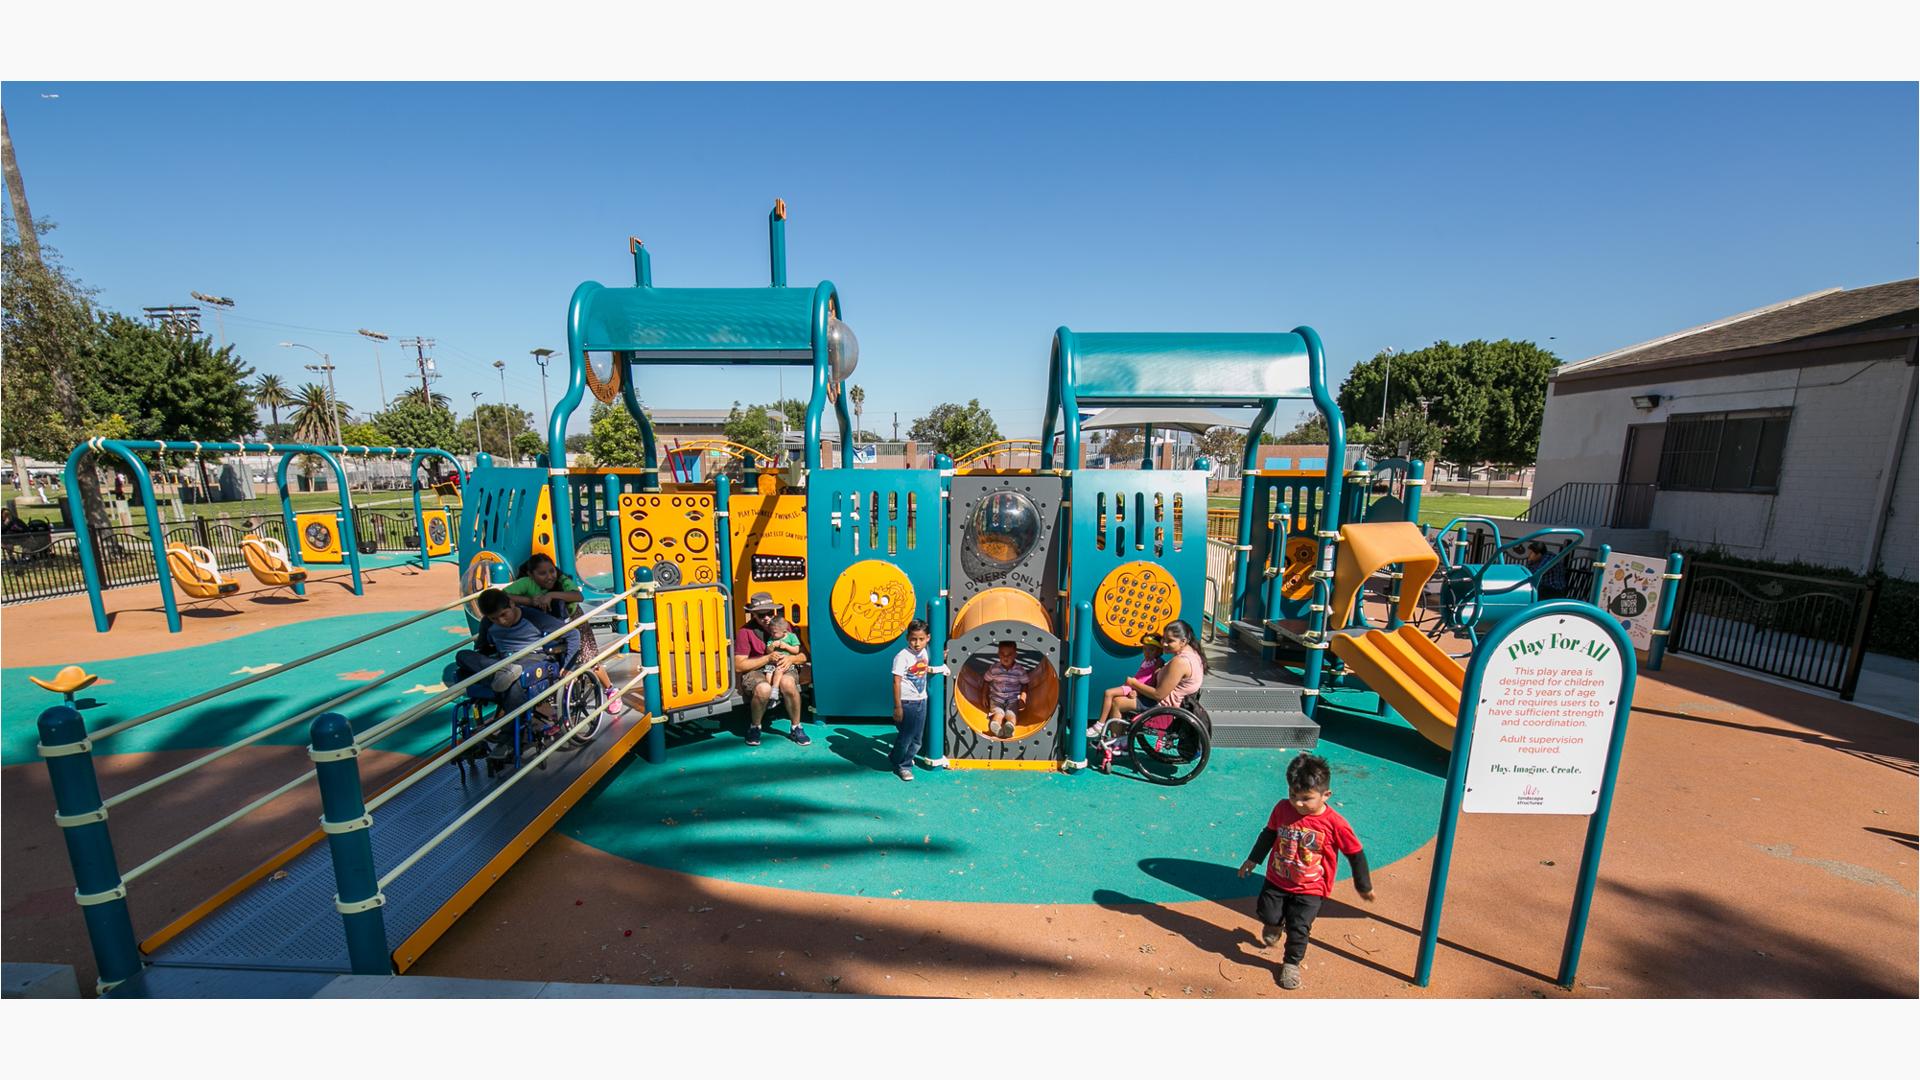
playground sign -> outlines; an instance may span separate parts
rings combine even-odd
[[[852,445],[851,452],[852,463],[860,465],[871,465],[877,463],[878,455],[878,448],[876,443],[861,444],[857,443]]]
[[[1665,561],[1614,551],[1596,572],[1601,573],[1599,606],[1619,619],[1626,628],[1635,648],[1650,651],[1656,625]]]
[[[1527,620],[1504,637],[1484,667],[1466,773],[1463,811],[1471,813],[1592,814],[1596,807],[1624,674],[1623,653],[1604,629],[1573,613]]]
[[[1572,988],[1591,906],[1634,687],[1637,659],[1625,628],[1607,612],[1588,602],[1562,599],[1536,603],[1504,620],[1479,644],[1466,671],[1416,963],[1415,984],[1429,985],[1460,812],[1587,814],[1589,820],[1558,977],[1561,987]]]

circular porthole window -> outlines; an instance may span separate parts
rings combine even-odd
[[[978,581],[992,580],[1004,575],[1027,558],[1039,542],[1042,530],[1040,512],[1031,497],[1022,492],[1002,489],[977,500],[968,518],[963,535],[963,568],[969,578]]]

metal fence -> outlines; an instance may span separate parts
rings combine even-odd
[[[1545,526],[1604,527],[1632,529],[1645,528],[1649,525],[1658,485],[1649,483],[1633,484],[1576,482],[1564,484],[1545,497],[1534,502],[1518,515],[1518,519]]]
[[[9,535],[4,541],[4,564],[0,566],[0,602],[11,604],[85,592],[85,584],[75,533],[37,530]],[[161,526],[167,545],[202,546],[212,551],[218,567],[239,570],[246,565],[239,544],[249,534],[286,541],[284,525],[278,514],[235,518],[194,518]],[[148,527],[142,524],[104,526],[91,531],[102,588],[111,589],[158,580]]]
[[[1837,692],[1842,700],[1852,700],[1859,676],[1875,592],[1869,584],[1696,562],[1688,568],[1677,603],[1674,632],[1670,643],[1675,650]]]

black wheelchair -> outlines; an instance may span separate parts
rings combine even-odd
[[[1126,718],[1109,722],[1106,730],[1096,733],[1089,751],[1092,765],[1104,773],[1111,773],[1114,760],[1124,755],[1133,771],[1148,782],[1171,786],[1187,784],[1203,772],[1210,755],[1212,731],[1211,719],[1201,701],[1202,692],[1194,692],[1179,706],[1155,705]]]

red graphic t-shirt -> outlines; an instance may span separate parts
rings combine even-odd
[[[1362,845],[1347,820],[1330,806],[1315,816],[1303,816],[1285,799],[1276,804],[1267,826],[1275,831],[1274,845],[1268,859],[1267,880],[1282,891],[1330,897],[1336,875],[1339,853],[1352,854],[1362,850]]]

